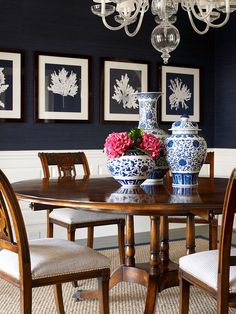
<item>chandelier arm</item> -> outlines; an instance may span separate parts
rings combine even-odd
[[[121,24],[117,26],[112,26],[107,23],[106,19],[105,10],[106,2],[105,0],[101,0],[101,15],[102,21],[105,27],[109,29],[109,30],[116,31],[122,29],[124,26],[124,24]]]
[[[210,26],[210,27],[215,28],[219,28],[223,26],[228,22],[230,15],[230,0],[225,0],[226,14],[225,18],[221,23],[217,24],[215,24],[209,21],[203,19],[208,17],[212,11],[212,9],[210,10],[209,11],[207,15],[209,15],[204,17],[203,16],[202,14],[203,12],[201,8],[200,4],[199,4],[198,5],[199,10],[201,13],[202,17],[201,21],[202,20]],[[200,0],[196,0],[197,2],[198,3],[200,3]]]
[[[142,6],[139,1],[135,1],[135,3],[138,3],[134,14],[128,18],[121,12],[118,14],[123,18],[124,22],[117,26],[112,26],[107,22],[106,17],[105,15],[102,15],[102,19],[104,26],[110,30],[115,31],[119,30],[123,28],[125,29],[125,33],[130,37],[132,37],[136,35],[140,29],[143,19],[143,17],[145,13],[149,8],[149,5]],[[140,13],[139,21],[134,31],[132,32],[129,31],[128,26],[130,23],[130,21],[134,20],[138,15]],[[105,1],[103,0],[101,4],[105,5]],[[140,12],[140,10],[141,6],[142,8]]]
[[[189,18],[191,25],[195,32],[201,35],[203,35],[207,33],[209,29],[209,28],[210,27],[207,23],[205,29],[202,31],[199,30],[196,26],[193,20],[192,15],[190,10],[187,10]]]
[[[231,13],[227,12],[224,20],[219,24],[214,24],[210,22],[208,24],[210,27],[215,28],[219,28],[223,26],[228,22],[230,15],[230,14]]]
[[[141,7],[141,3],[137,1],[135,1],[135,2],[137,6],[135,10],[134,14],[129,17],[126,16],[122,13],[124,12],[119,12],[119,14],[124,20],[129,21],[136,18],[139,13]]]
[[[194,22],[193,23],[192,14],[193,14],[195,18],[201,21],[206,23],[209,27],[215,28],[219,28],[223,26],[228,22],[230,15],[229,5],[229,1],[227,0],[225,1],[226,5],[226,13],[227,11],[225,18],[221,23],[217,24],[212,23],[209,21],[207,21],[207,17],[210,15],[211,11],[207,12],[209,13],[204,16],[200,17],[199,16],[196,12],[194,7],[191,3],[191,10],[188,6],[186,9],[188,13],[189,18],[192,26],[196,32],[200,34],[204,34],[207,32],[206,29],[203,31],[199,31],[197,28]],[[201,7],[199,10],[202,12]],[[191,15],[191,20],[190,18]],[[198,31],[196,31],[197,29]]]
[[[112,26],[107,23],[106,18],[103,14],[102,19],[102,21],[105,27],[109,29],[109,30],[116,31],[121,29],[125,26],[124,23],[121,24],[117,26]]]
[[[198,7],[198,8],[200,12],[201,16],[199,16],[199,15],[196,11],[194,6],[191,2],[190,7],[188,5],[187,10],[188,11],[192,11],[193,14],[195,18],[201,21],[202,21],[206,22],[204,21],[209,17],[212,10],[210,9],[209,8],[207,12],[204,16],[204,14],[199,4]]]
[[[132,32],[129,31],[128,26],[129,25],[125,25],[124,28],[126,34],[130,37],[134,37],[138,32],[139,31],[143,20],[144,14],[146,12],[143,8],[142,11],[140,13],[139,21],[134,31]]]

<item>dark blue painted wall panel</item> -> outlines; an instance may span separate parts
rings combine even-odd
[[[236,148],[236,39],[236,14],[234,13],[227,25],[223,28],[218,30],[215,36],[215,141],[215,147],[224,148]]]
[[[110,131],[126,131],[138,123],[122,124],[105,124],[100,122],[101,95],[101,58],[105,57],[114,58],[127,58],[133,60],[144,60],[149,62],[149,91],[159,91],[159,73],[158,69],[162,63],[159,53],[155,51],[151,45],[150,38],[152,29],[156,26],[153,16],[149,13],[145,16],[142,28],[139,34],[133,38],[127,37],[123,31],[113,32],[105,29],[99,18],[90,13],[90,5],[94,2],[81,0],[36,0],[14,0],[1,2],[0,18],[1,22],[0,49],[20,49],[24,51],[25,57],[24,112],[24,122],[15,123],[5,122],[0,124],[1,133],[0,150],[17,150],[68,149],[90,149],[103,148],[104,139]],[[91,56],[91,121],[87,123],[34,123],[34,68],[33,61],[34,51],[39,51],[86,55]],[[200,68],[200,102],[201,118],[200,127],[204,130],[200,133],[206,138],[209,147],[214,147],[214,33],[210,32],[204,36],[197,35],[192,29],[185,13],[180,8],[176,25],[180,31],[181,41],[178,48],[173,52],[169,65],[196,67]],[[171,124],[160,123],[161,127],[167,130]],[[224,101],[224,88],[222,95],[218,96]]]

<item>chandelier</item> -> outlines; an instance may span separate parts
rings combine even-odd
[[[176,21],[176,16],[179,5],[185,11],[187,12],[190,22],[195,32],[201,35],[207,33],[210,27],[217,28],[224,26],[229,19],[230,13],[236,10],[236,0],[152,0],[151,5],[151,13],[155,16],[154,20],[158,24],[153,30],[151,34],[151,43],[156,50],[162,53],[161,57],[166,65],[171,53],[177,47],[180,41],[180,35],[178,29],[173,25]],[[104,26],[111,30],[115,31],[124,28],[125,33],[129,36],[132,37],[136,35],[140,29],[144,15],[150,8],[149,0],[92,0],[96,3],[91,6],[91,11],[102,19]],[[111,19],[110,15],[114,17],[114,21],[110,25]],[[204,22],[200,24],[198,21]]]

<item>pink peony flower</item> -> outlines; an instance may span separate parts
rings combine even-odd
[[[129,137],[127,132],[122,132],[118,133],[112,132],[114,133],[109,134],[105,142],[104,147],[106,155],[110,158],[118,158],[125,154],[126,151],[133,145],[134,141]]]
[[[129,133],[125,132],[116,133],[116,132],[111,133],[106,139],[104,146],[104,150],[108,158],[118,158],[125,154],[127,150],[131,149],[135,150],[139,150],[148,155],[155,160],[159,156],[160,152],[160,143],[158,139],[154,135],[147,133],[145,133],[143,129],[133,128]]]
[[[141,138],[141,142],[139,146],[141,149],[145,150],[149,154],[151,158],[155,160],[159,156],[160,150],[160,143],[158,139],[153,135],[152,134],[144,133]]]

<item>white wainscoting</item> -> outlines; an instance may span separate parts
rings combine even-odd
[[[40,162],[38,156],[38,151],[0,151],[0,167],[9,178],[10,182],[14,182],[27,179],[42,177],[42,172]],[[29,209],[29,204],[25,202],[21,202],[24,217],[27,228],[29,238],[37,238],[46,236],[46,217],[45,212],[34,212]],[[222,177],[229,177],[232,168],[236,167],[236,149],[208,149],[215,152],[215,176]],[[102,150],[85,150],[89,163],[92,174],[108,174],[106,167],[106,159]],[[149,217],[135,217],[135,232],[145,232],[149,230]],[[117,232],[113,226],[104,226],[95,228],[95,237],[109,236],[117,234]],[[57,227],[55,230],[55,236],[63,238],[66,238],[66,233],[64,228]],[[76,238],[86,238],[86,230],[82,229],[77,231]],[[201,172],[201,175],[207,175],[208,169],[204,166]],[[172,228],[181,227],[180,224],[172,225]]]

